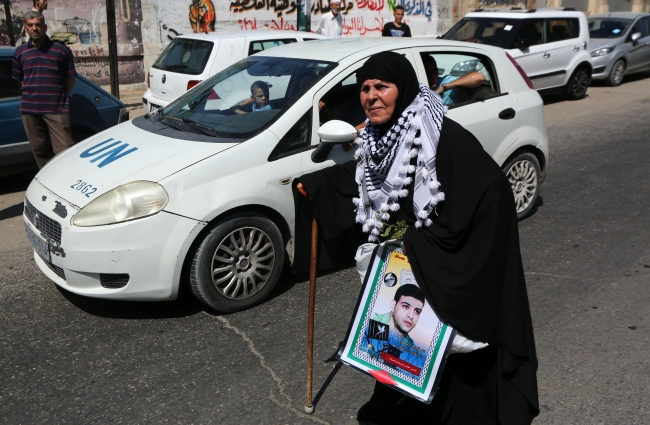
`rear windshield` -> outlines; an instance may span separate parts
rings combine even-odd
[[[338,64],[331,62],[290,58],[254,56],[245,59],[225,69],[177,99],[152,118],[157,122],[176,127],[185,131],[199,131],[217,138],[250,138],[267,128],[285,112],[310,88],[334,68]]]
[[[521,19],[495,18],[490,17],[482,18],[464,18],[460,21],[441,38],[445,39],[481,43],[495,46],[507,49],[511,48],[519,31],[522,21]]]
[[[183,74],[198,75],[202,73],[210,56],[213,47],[213,43],[208,41],[178,38],[175,38],[163,51],[153,65],[153,68]]]
[[[605,17],[603,18],[592,18],[588,19],[590,38],[600,38],[604,39],[611,38],[617,38],[623,36],[625,31],[632,21],[629,19]]]

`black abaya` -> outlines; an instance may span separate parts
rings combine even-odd
[[[404,238],[404,245],[416,279],[439,315],[470,340],[489,343],[488,347],[469,354],[454,354],[449,357],[436,397],[431,405],[425,405],[378,383],[372,398],[359,412],[359,420],[369,423],[391,424],[409,417],[417,423],[508,424],[528,424],[539,413],[536,376],[537,364],[532,326],[519,247],[517,222],[512,191],[504,174],[472,134],[450,119],[444,118],[437,155],[437,174],[446,198],[430,216],[433,225],[419,229],[411,225]],[[319,268],[326,268],[352,258],[358,245],[366,240],[354,218],[354,207],[350,199],[358,195],[358,187],[354,179],[354,161],[305,175],[300,178],[313,203],[294,190],[296,205],[296,240],[294,270],[300,271],[308,269],[311,214],[314,204],[320,229]],[[413,224],[412,195],[400,200],[400,219]]]

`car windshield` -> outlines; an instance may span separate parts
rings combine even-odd
[[[507,49],[512,47],[518,32],[522,23],[522,19],[493,18],[491,17],[479,18],[464,18],[448,31],[442,38],[452,40],[481,43],[495,46]]]
[[[202,73],[208,60],[213,47],[213,43],[208,41],[189,39],[175,38],[163,51],[151,67],[165,71],[174,72],[183,74],[198,75]]]
[[[304,93],[329,72],[336,67],[337,63],[311,60],[276,57],[262,57],[257,56],[247,58],[229,67],[205,81],[170,104],[154,117],[154,120],[173,127],[193,127],[196,132],[202,132],[210,136],[229,138],[250,138],[264,130],[278,118]]]
[[[621,37],[632,21],[631,19],[604,17],[601,18],[592,18],[588,19],[590,38],[599,38],[604,39]]]

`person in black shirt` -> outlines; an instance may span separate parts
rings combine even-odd
[[[410,27],[406,24],[402,22],[405,12],[404,7],[397,5],[394,9],[394,22],[387,23],[384,27],[382,32],[382,36],[387,37],[411,37]]]

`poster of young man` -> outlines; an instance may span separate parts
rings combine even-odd
[[[427,403],[431,402],[455,333],[453,328],[439,319],[416,282],[400,242],[390,241],[379,246],[373,255],[345,342],[338,356],[341,361],[415,398]]]

